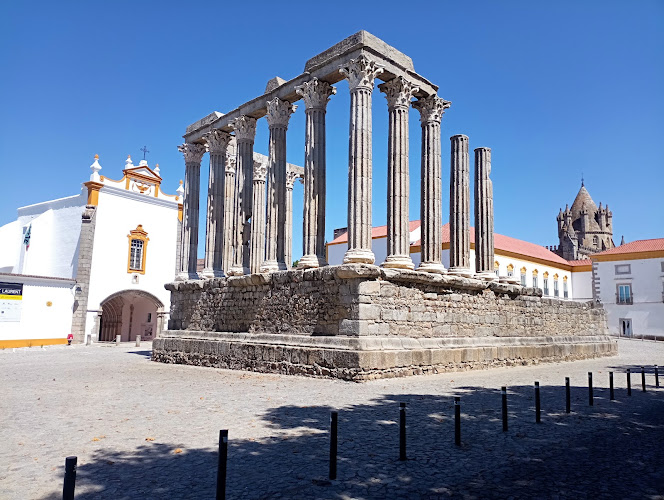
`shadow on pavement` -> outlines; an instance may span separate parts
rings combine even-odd
[[[542,423],[535,423],[534,386],[508,387],[509,431],[502,432],[500,390],[465,386],[448,395],[389,395],[361,404],[339,409],[339,446],[338,481],[327,483],[330,406],[278,406],[261,415],[273,433],[269,439],[234,439],[231,427],[228,456],[228,498],[426,498],[656,498],[664,493],[664,391],[654,389],[654,379],[650,373],[648,392],[640,391],[640,376],[633,375],[631,398],[626,394],[623,366],[615,368],[616,401],[609,401],[607,372],[594,373],[594,397],[594,406],[589,406],[588,387],[578,383],[571,388],[571,414],[565,414],[565,386],[541,386]],[[90,463],[79,463],[77,485],[96,490],[93,494],[82,490],[77,499],[215,498],[218,429],[191,429],[191,433],[210,432],[210,449],[177,449],[176,444],[149,442],[128,453],[108,453],[100,449]],[[408,462],[398,461],[399,402],[407,402]],[[453,395],[461,396],[461,447],[454,444]]]

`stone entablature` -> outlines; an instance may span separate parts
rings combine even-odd
[[[173,293],[169,331],[153,345],[155,360],[288,373],[331,376],[357,380],[387,376],[425,373],[471,367],[532,363],[547,360],[575,359],[616,353],[615,342],[606,337],[605,312],[591,303],[583,304],[542,298],[540,290],[471,278],[395,269],[385,269],[370,265],[341,265],[315,269],[171,283],[166,286]],[[219,349],[226,353],[227,358],[219,357]]]

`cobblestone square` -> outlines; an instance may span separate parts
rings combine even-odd
[[[654,364],[664,365],[664,343],[620,340],[618,357],[383,380],[360,383],[163,364],[150,361],[150,343],[138,347],[101,345],[0,350],[0,443],[0,499],[61,499],[65,456],[78,456],[76,499],[158,499],[215,498],[218,430],[229,429],[228,498],[350,499],[419,498],[664,498],[664,389],[655,389]],[[327,482],[329,414],[334,409],[339,410],[339,453],[337,481]],[[398,418],[400,402],[407,402],[407,462],[399,462]],[[461,447],[454,446],[453,396],[461,396]],[[500,386],[508,386],[509,430],[502,433]],[[541,384],[542,423],[535,424],[533,381]],[[565,414],[565,376],[571,377],[572,414]],[[587,372],[593,371],[594,406],[588,406]],[[609,371],[615,372],[616,401],[609,401]],[[625,369],[631,368],[632,396],[627,395]],[[646,367],[647,392],[641,390],[641,365]]]

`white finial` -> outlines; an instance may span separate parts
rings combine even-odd
[[[96,182],[100,182],[100,176],[98,172],[100,171],[102,167],[100,165],[98,161],[99,157],[98,155],[95,155],[95,159],[93,163],[90,167],[92,171],[91,175],[90,176],[90,180]]]
[[[154,173],[157,175],[160,175],[160,171],[159,164],[156,164],[154,169]]]
[[[125,163],[125,167],[126,169],[131,168],[135,167],[134,166],[131,159],[131,155],[128,155],[127,159]]]
[[[184,191],[183,182],[181,179],[179,182],[179,185],[176,191],[176,192],[178,195],[180,201],[182,202],[182,201],[184,197]]]

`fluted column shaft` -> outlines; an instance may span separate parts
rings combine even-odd
[[[233,264],[229,273],[233,275],[241,275],[250,273],[250,263],[249,259],[250,251],[249,245],[250,233],[250,220],[252,213],[253,148],[256,126],[256,120],[247,116],[242,116],[231,123],[235,131],[237,149],[236,170],[236,191],[234,217],[234,241]]]
[[[228,158],[227,156],[225,166],[224,199],[224,209],[223,234],[224,244],[223,248],[222,269],[228,274],[233,262],[234,241],[234,221],[235,199],[235,171],[236,157]]]
[[[489,176],[491,171],[491,148],[476,148],[475,153],[475,189],[474,193],[475,221],[475,254],[476,272],[486,279],[496,279],[494,268],[494,244],[493,195],[492,181]]]
[[[288,172],[286,180],[286,191],[285,206],[286,218],[284,240],[285,263],[289,270],[292,266],[292,249],[293,207],[293,192],[294,182],[297,177],[294,172]]]
[[[203,145],[186,143],[178,147],[185,157],[185,175],[183,213],[183,220],[181,228],[180,271],[178,279],[182,280],[199,278],[196,271],[197,263],[198,232],[199,220],[200,180],[200,170],[202,157],[206,151]]]
[[[205,266],[201,276],[206,278],[223,277],[224,271],[222,266],[224,243],[225,190],[225,168],[227,147],[231,137],[229,133],[218,130],[214,130],[205,136],[210,158],[210,164],[208,190],[205,261]]]
[[[303,255],[298,264],[298,268],[312,268],[327,265],[325,250],[325,214],[326,192],[326,136],[325,123],[326,107],[331,95],[336,94],[336,89],[326,82],[314,78],[296,89],[297,93],[303,97],[306,108],[305,157],[303,227]]]
[[[269,148],[268,173],[269,179],[267,208],[266,253],[265,261],[261,267],[261,272],[270,272],[287,269],[285,249],[286,223],[286,177],[287,173],[286,150],[286,133],[290,116],[297,108],[286,101],[275,98],[267,104],[267,118],[269,129]]]
[[[389,119],[388,146],[387,235],[387,254],[386,259],[382,266],[387,267],[413,269],[412,259],[410,257],[409,222],[409,132],[408,115],[411,95],[419,90],[402,77],[398,77],[380,85],[379,89],[387,95]]]
[[[251,229],[251,239],[250,270],[251,274],[260,272],[260,267],[264,260],[265,256],[265,194],[267,166],[255,160],[253,172],[252,208]]]
[[[451,137],[451,162],[450,197],[450,273],[466,276],[472,275],[470,268],[470,202],[468,137],[464,135],[456,135]]]
[[[371,100],[375,76],[383,72],[382,68],[362,53],[357,59],[353,59],[346,65],[341,67],[340,72],[349,80],[350,98],[349,156],[348,207],[348,249],[343,259],[343,263],[374,263],[375,257],[372,248],[372,117]]]
[[[442,211],[441,122],[444,111],[452,104],[435,95],[419,99],[412,105],[420,112],[421,130],[421,196],[420,200],[421,242],[421,262],[418,270],[427,272],[440,273],[446,272],[442,262]]]

